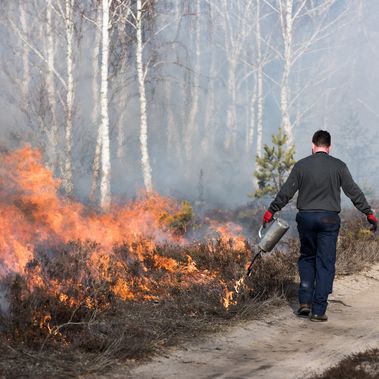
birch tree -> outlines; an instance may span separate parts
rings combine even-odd
[[[271,37],[270,35],[263,35],[261,28],[262,19],[266,16],[262,11],[262,0],[255,0],[255,6],[251,15],[254,20],[254,39],[255,43],[252,51],[253,57],[250,61],[251,71],[253,74],[253,82],[254,82],[250,101],[251,115],[250,127],[248,128],[247,139],[247,149],[249,150],[253,143],[254,135],[254,131],[256,131],[256,155],[261,156],[263,149],[263,133],[264,127],[263,123],[264,109],[264,86],[265,66],[269,64],[273,59],[272,55],[268,49],[264,47],[262,41],[263,41],[265,45],[269,44]]]
[[[214,52],[210,55],[210,59],[207,85],[205,89],[206,100],[205,104],[205,108],[203,133],[201,141],[201,149],[203,154],[206,154],[214,148],[214,134],[217,123],[215,116],[217,112],[216,107],[216,83],[220,84],[220,69],[219,62]],[[212,4],[208,2],[208,14],[207,21],[209,39],[208,44],[214,51],[215,45],[214,47],[215,34],[218,33],[214,29],[212,18],[213,13]]]
[[[108,76],[109,54],[109,36],[110,22],[109,13],[112,0],[102,0],[102,24],[101,28],[102,42],[101,66],[100,73],[100,115],[99,138],[101,145],[101,170],[100,193],[100,205],[103,210],[105,210],[109,208],[111,200],[111,190],[110,186],[111,170],[110,153],[109,130],[108,96]]]
[[[145,69],[143,61],[143,40],[142,36],[143,20],[143,15],[145,11],[144,7],[147,3],[146,0],[143,4],[142,0],[137,0],[136,5],[137,6],[135,16],[136,44],[136,67],[137,71],[139,95],[140,113],[140,136],[141,158],[141,162],[143,174],[144,185],[147,192],[151,192],[153,190],[152,177],[152,172],[148,147],[148,136],[147,113],[147,105],[145,83]]]
[[[102,147],[99,123],[99,73],[100,69],[99,62],[100,49],[101,45],[102,27],[102,13],[101,9],[97,8],[96,11],[97,18],[96,16],[95,28],[93,29],[94,37],[94,43],[92,63],[92,109],[91,118],[93,129],[96,133],[96,144],[92,167],[92,174],[91,187],[89,197],[90,201],[94,201],[100,172],[101,156],[100,157]]]
[[[209,0],[209,3],[219,18],[222,26],[223,42],[218,45],[225,53],[225,59],[227,63],[227,72],[226,87],[228,95],[228,104],[226,112],[226,131],[224,143],[225,149],[233,151],[236,146],[237,131],[238,127],[237,122],[236,106],[241,87],[247,79],[243,69],[246,62],[247,47],[251,39],[254,26],[254,21],[251,17],[254,9],[254,4],[253,0],[249,0],[230,2],[226,0],[222,0],[222,2],[217,2],[213,0]],[[254,69],[252,69],[249,76],[253,73]]]
[[[57,129],[55,111],[56,106],[54,88],[55,90],[53,71],[54,73],[54,50],[53,27],[51,14],[52,10],[57,14],[63,27],[65,58],[65,74],[66,78],[64,82],[65,86],[65,101],[63,105],[65,117],[64,142],[64,155],[63,162],[60,162],[62,173],[62,184],[64,189],[67,194],[71,195],[73,191],[72,154],[72,140],[75,96],[74,73],[74,33],[76,0],[48,0],[47,5],[47,21],[48,25],[47,42],[47,49],[48,81],[48,88],[53,124],[49,143],[52,143],[52,148],[55,152],[57,144],[56,139]]]
[[[150,69],[151,58],[145,63],[144,56],[144,52],[148,43],[169,26],[169,24],[164,25],[152,33],[148,40],[144,40],[144,32],[148,16],[153,16],[155,4],[154,0],[136,0],[133,6],[129,6],[129,16],[126,22],[135,30],[135,54],[139,108],[139,142],[141,154],[141,163],[144,188],[147,193],[151,193],[153,190],[152,169],[150,159],[149,147],[148,112],[148,108],[146,84],[146,78]],[[154,62],[154,67],[166,62]]]
[[[66,0],[66,20],[65,24],[67,43],[66,56],[67,54],[67,82],[66,105],[66,119],[65,138],[66,152],[64,168],[64,185],[67,193],[71,194],[73,190],[72,171],[72,138],[73,118],[74,96],[74,78],[73,71],[74,73],[73,52],[73,35],[74,29],[73,12],[75,0]]]
[[[57,156],[58,144],[57,137],[58,129],[56,111],[57,106],[56,99],[55,76],[53,71],[55,64],[55,56],[54,33],[53,28],[54,28],[52,15],[53,9],[52,4],[52,0],[48,0],[46,8],[46,35],[47,45],[46,49],[47,61],[47,71],[46,80],[50,114],[51,116],[51,124],[48,133],[48,160],[53,173],[57,168]]]
[[[256,39],[256,48],[257,64],[256,87],[257,93],[256,97],[257,105],[257,144],[256,155],[261,156],[263,148],[263,114],[264,108],[263,87],[264,65],[263,57],[262,53],[262,49],[261,18],[261,1],[257,0],[256,5],[255,35]]]
[[[192,92],[192,102],[188,119],[188,123],[185,129],[185,142],[184,140],[187,163],[190,163],[192,158],[192,140],[197,129],[197,124],[198,120],[197,118],[199,110],[199,96],[200,86],[201,64],[201,52],[200,48],[201,40],[201,13],[200,0],[195,0],[195,9],[194,16],[196,21],[195,24],[195,35],[194,54],[195,58],[194,69],[194,78]]]
[[[280,93],[280,104],[282,128],[288,137],[288,142],[293,144],[293,132],[289,112],[289,77],[291,72],[293,48],[293,25],[296,20],[296,17],[300,14],[299,11],[293,16],[293,0],[278,0],[280,22],[283,40],[283,72],[281,80]],[[306,5],[307,0],[303,0],[299,7],[300,11]]]
[[[65,92],[68,88],[68,84],[67,80],[58,68],[54,59],[55,50],[55,46],[53,32],[53,10],[57,15],[63,10],[56,6],[60,4],[55,0],[48,0],[45,8],[43,8],[45,16],[44,22],[38,22],[40,28],[34,31],[35,35],[32,35],[22,26],[24,21],[21,21],[21,25],[15,22],[11,15],[8,16],[7,20],[16,37],[22,42],[24,51],[25,63],[31,53],[41,64],[40,72],[46,72],[46,77],[41,76],[41,79],[46,80],[46,91],[48,107],[46,109],[43,103],[44,94],[39,98],[41,103],[36,111],[40,126],[41,131],[47,136],[46,149],[48,166],[52,169],[56,168],[57,150],[58,145],[57,138],[56,103],[56,98],[60,98],[59,90],[55,84],[56,81]],[[32,11],[36,12],[39,10],[39,3],[29,3]],[[36,98],[28,92],[28,98]],[[54,34],[59,35],[56,27]],[[46,39],[40,38],[46,34]],[[37,18],[37,12],[33,15]],[[24,85],[24,92],[27,88]]]
[[[183,167],[183,159],[185,154],[182,154],[181,145],[182,140],[180,126],[181,122],[180,118],[181,114],[176,107],[177,103],[178,103],[176,93],[178,85],[180,86],[182,77],[180,77],[182,70],[175,70],[175,73],[172,73],[168,70],[164,70],[164,80],[165,78],[164,89],[165,103],[167,107],[167,127],[166,131],[167,139],[167,154],[166,158],[168,162],[174,163],[178,167]],[[183,45],[178,43],[178,35],[180,32],[182,18],[181,1],[177,1],[175,4],[174,13],[174,27],[171,32],[173,36],[171,39],[175,47],[174,49],[171,48],[167,55],[172,62],[181,62],[183,53]]]
[[[94,110],[92,116],[94,122],[99,114],[99,124],[97,132],[96,145],[94,157],[92,174],[93,174],[90,194],[90,198],[93,198],[96,190],[98,177],[100,180],[100,207],[104,210],[109,209],[111,202],[111,162],[110,139],[109,100],[109,92],[110,82],[109,75],[110,45],[111,31],[118,27],[130,12],[130,0],[101,0],[100,9],[97,9],[98,15],[96,21],[88,19],[91,23],[95,25],[95,41],[98,46],[101,42],[101,57],[99,74],[100,80],[100,86],[98,87],[96,80],[98,76],[98,68],[96,64],[93,65],[93,78]],[[94,50],[95,57],[98,53],[98,47]],[[97,88],[100,88],[99,98],[97,95]],[[99,113],[97,113],[97,102],[99,102]]]
[[[279,19],[282,40],[281,47],[270,46],[282,62],[282,74],[279,82],[280,92],[281,127],[288,137],[288,143],[292,144],[294,140],[293,122],[291,119],[291,110],[295,103],[293,99],[298,99],[304,91],[305,87],[309,87],[311,82],[309,81],[299,89],[296,94],[291,91],[291,75],[297,62],[300,61],[305,54],[309,54],[317,45],[331,33],[338,29],[338,23],[345,13],[343,12],[333,15],[331,9],[337,0],[326,0],[316,3],[309,0],[277,0],[274,2],[267,0],[263,2],[276,13]],[[305,23],[308,27],[304,28]]]
[[[24,46],[22,48],[22,95],[24,107],[28,109],[28,102],[29,90],[30,78],[29,55],[29,49]],[[27,28],[27,17],[25,9],[25,5],[20,2],[19,4],[20,24],[22,30],[24,34],[26,34]]]

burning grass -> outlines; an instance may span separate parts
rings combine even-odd
[[[297,270],[296,266],[298,247],[296,242],[290,240],[281,246],[281,250],[265,256],[256,262],[252,276],[245,281],[245,272],[253,253],[253,247],[245,240],[243,227],[225,218],[225,211],[219,219],[206,217],[202,220],[195,220],[190,204],[157,195],[143,196],[132,203],[114,208],[107,214],[99,214],[84,208],[81,204],[66,200],[57,195],[58,184],[41,163],[39,153],[27,148],[5,155],[0,163],[0,223],[3,231],[0,241],[1,274],[0,279],[0,354],[0,377],[64,377],[105,370],[118,362],[143,359],[168,347],[219,329],[232,322],[257,317],[264,311],[293,296]],[[355,220],[342,231],[339,246],[338,273],[349,273],[377,260],[378,242],[371,234],[364,231],[363,225]],[[197,242],[191,240],[190,235],[198,237]]]
[[[251,256],[251,247],[246,243],[244,249],[237,249],[232,240],[226,241],[220,238],[187,245],[162,244],[149,249],[150,242],[142,240],[131,248],[126,244],[116,246],[110,256],[102,256],[100,246],[93,242],[71,242],[48,250],[40,249],[26,267],[24,274],[11,275],[3,280],[2,288],[7,290],[8,310],[2,317],[2,340],[3,358],[0,364],[0,372],[11,376],[22,367],[24,377],[35,376],[36,362],[49,362],[37,370],[46,370],[57,377],[67,369],[76,375],[105,370],[118,362],[139,360],[163,351],[168,347],[219,330],[233,322],[255,318],[294,295],[296,275],[297,244],[289,241],[284,254],[278,251],[257,261],[251,278],[244,282],[240,281]],[[361,255],[359,261],[372,260],[371,251],[378,247],[377,240],[369,239],[366,243],[368,253]],[[141,261],[135,259],[134,250],[146,251]],[[362,243],[351,236],[343,236],[358,246]]]
[[[44,360],[46,356],[52,357],[60,351],[62,358],[56,361],[57,369],[54,375],[64,371],[64,366],[69,364],[72,371],[71,354],[87,357],[76,366],[77,374],[105,369],[116,360],[141,359],[179,342],[216,330],[233,320],[257,316],[265,302],[285,294],[294,273],[294,258],[282,254],[259,261],[252,277],[235,291],[236,283],[243,276],[251,253],[248,245],[242,250],[236,248],[232,241],[217,239],[185,246],[167,244],[148,250],[141,261],[136,261],[128,245],[117,246],[110,257],[101,255],[99,246],[92,242],[72,242],[53,249],[37,251],[34,258],[27,265],[24,274],[11,275],[3,280],[3,288],[7,289],[8,312],[3,315],[2,339],[6,359],[1,360],[0,369],[4,373],[13,372],[21,362],[13,359],[16,353],[29,352],[24,358],[27,362]],[[23,363],[25,376],[35,376],[34,366]],[[95,264],[89,264],[96,256]],[[140,241],[142,247],[147,241]]]

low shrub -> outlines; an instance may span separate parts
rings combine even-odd
[[[354,379],[375,379],[379,378],[379,349],[371,349],[365,352],[355,354],[342,360],[338,365],[327,370],[323,373],[315,376],[311,379],[347,379],[345,378]]]
[[[111,254],[103,252],[101,246],[90,241],[74,241],[63,245],[47,248],[38,248],[22,275],[9,275],[0,285],[6,294],[8,305],[0,317],[0,346],[2,357],[0,364],[0,376],[13,376],[34,377],[38,374],[59,377],[66,371],[77,375],[87,372],[99,372],[115,364],[117,360],[140,360],[159,352],[170,346],[199,337],[205,333],[219,330],[232,322],[259,317],[262,312],[293,297],[296,293],[298,242],[290,239],[281,244],[280,250],[262,256],[254,265],[252,275],[246,280],[246,269],[255,251],[248,242],[238,244],[232,239],[212,238],[199,243],[185,244],[157,244],[143,239],[115,246]],[[342,274],[352,273],[378,261],[379,246],[377,237],[365,232],[365,226],[361,221],[347,219],[341,232],[338,250],[337,271]],[[47,364],[39,366],[42,361]]]

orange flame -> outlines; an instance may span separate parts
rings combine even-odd
[[[218,222],[213,220],[209,220],[211,228],[216,232],[221,240],[225,244],[230,244],[235,250],[240,251],[245,250],[246,246],[245,242],[246,240],[242,233],[242,227],[232,222],[228,222],[224,224]]]
[[[155,194],[141,200],[113,210],[106,214],[99,215],[94,212],[88,215],[82,204],[64,199],[57,195],[60,182],[55,179],[50,171],[43,166],[41,154],[28,146],[19,150],[3,155],[0,159],[0,227],[2,231],[0,235],[0,258],[2,262],[2,275],[7,271],[20,272],[31,257],[34,249],[38,244],[45,243],[51,244],[76,240],[93,240],[101,244],[103,248],[110,251],[112,247],[125,241],[131,242],[142,236],[150,236],[156,241],[168,241],[183,242],[183,240],[173,235],[169,230],[165,230],[159,219],[166,213],[175,210],[178,206],[174,200],[161,197]],[[144,252],[137,246],[134,251],[137,256],[141,256]],[[150,246],[145,246],[151,251],[155,248],[154,243],[150,241]],[[166,265],[173,264],[166,261]]]
[[[60,181],[54,178],[52,172],[43,165],[41,153],[28,145],[21,149],[0,156],[0,231],[0,277],[10,272],[22,273],[27,263],[31,260],[36,249],[40,246],[53,246],[79,240],[83,241],[90,240],[96,242],[100,248],[93,253],[88,263],[95,272],[108,282],[115,296],[123,300],[137,299],[136,288],[139,292],[138,298],[156,300],[156,291],[153,284],[143,278],[127,281],[124,274],[128,270],[121,261],[111,260],[114,255],[114,247],[127,244],[129,252],[136,261],[143,262],[148,256],[153,267],[168,273],[180,273],[192,278],[192,282],[206,283],[215,279],[218,274],[199,270],[190,256],[183,256],[188,260],[180,262],[172,258],[162,256],[157,253],[156,244],[162,242],[170,242],[184,245],[187,241],[173,232],[167,224],[168,216],[180,211],[180,204],[175,200],[155,194],[140,197],[137,201],[118,207],[114,207],[107,213],[99,214],[86,208],[80,203],[59,196]],[[245,249],[245,240],[240,226],[232,223],[222,224],[211,221],[210,226],[217,234],[223,243],[228,244],[237,251]],[[62,291],[62,285],[57,281],[50,281],[48,285],[50,291],[56,295],[60,302],[71,306],[82,302],[93,308],[92,300],[84,295],[82,299],[78,299]],[[40,267],[33,268],[33,274],[29,284],[31,288],[45,286]],[[225,309],[233,302],[232,295],[227,293],[224,300]],[[48,314],[41,321],[46,328],[49,324]],[[140,268],[146,273],[147,269],[143,263]],[[112,265],[111,275],[109,269]]]

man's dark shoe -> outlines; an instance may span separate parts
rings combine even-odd
[[[313,314],[310,316],[310,320],[314,322],[325,322],[328,320],[328,316],[327,318],[326,314],[321,315]]]
[[[311,306],[308,304],[300,304],[300,306],[296,314],[297,314],[298,317],[303,317],[305,318],[309,316],[311,310]]]

